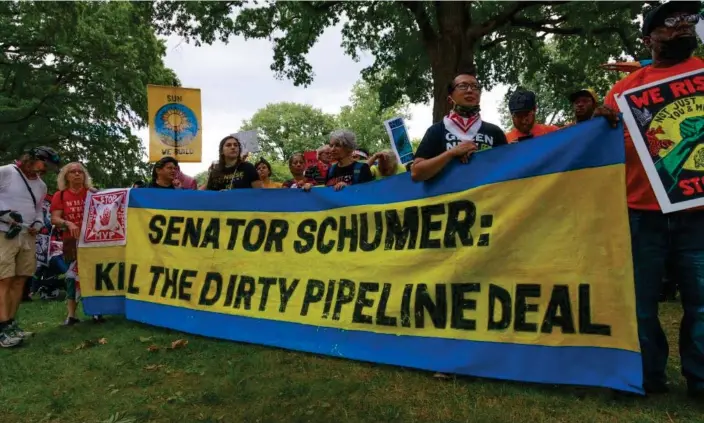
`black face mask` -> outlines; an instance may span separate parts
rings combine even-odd
[[[459,115],[466,118],[474,115],[478,113],[479,113],[480,109],[479,105],[471,106],[465,106],[455,103],[453,107],[453,111],[454,111]]]
[[[662,59],[672,61],[679,62],[687,59],[692,56],[693,53],[697,46],[697,41],[696,37],[687,36],[685,37],[678,37],[665,41],[661,41],[660,55]]]

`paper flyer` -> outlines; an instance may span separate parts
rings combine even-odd
[[[390,140],[392,149],[396,155],[400,163],[405,165],[406,164],[413,161],[414,157],[412,147],[404,119],[401,117],[397,117],[383,122]]]

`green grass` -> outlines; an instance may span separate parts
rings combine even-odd
[[[434,379],[430,373],[319,356],[251,345],[207,339],[138,324],[115,317],[102,326],[86,323],[70,328],[58,327],[64,315],[64,303],[35,302],[23,305],[21,313],[25,328],[38,333],[21,348],[0,351],[0,422],[112,422],[116,423],[143,422],[423,422],[501,422],[667,422],[704,421],[704,406],[686,399],[684,382],[679,373],[679,360],[673,347],[669,369],[672,393],[655,398],[615,399],[605,390],[516,383],[466,378]],[[663,311],[663,319],[672,345],[676,346],[676,332],[681,311],[676,304],[666,304]],[[188,339],[188,345],[178,349],[166,349],[177,339]],[[96,346],[80,349],[84,341],[92,341]],[[156,353],[147,350],[152,344],[161,347]],[[106,344],[96,342],[105,337]]]

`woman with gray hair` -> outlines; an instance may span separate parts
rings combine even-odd
[[[337,162],[331,166],[327,173],[326,178],[325,185],[334,187],[337,192],[346,186],[375,180],[367,163],[354,161],[353,154],[357,147],[356,137],[354,133],[348,130],[336,130],[330,136],[331,157]],[[304,185],[304,190],[308,191],[313,185],[309,183]]]

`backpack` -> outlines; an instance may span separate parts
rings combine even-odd
[[[362,167],[366,163],[358,161],[355,161],[354,164],[353,177],[352,184],[358,184],[361,171]],[[328,176],[336,174],[335,173],[335,171],[337,167],[337,163],[334,163],[328,170]]]

